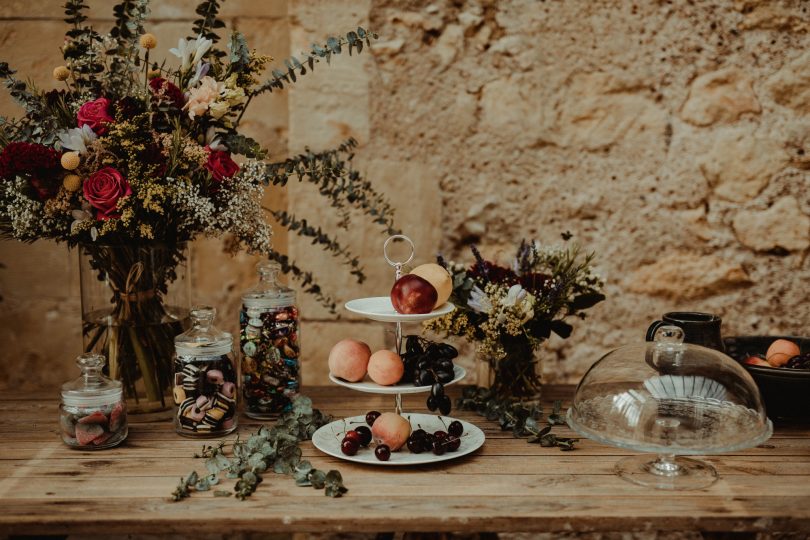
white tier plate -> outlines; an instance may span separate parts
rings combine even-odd
[[[345,308],[349,311],[374,321],[387,322],[416,323],[440,317],[451,313],[456,307],[448,301],[431,312],[423,314],[400,314],[394,308],[389,297],[371,297],[366,298],[357,299],[346,302]]]
[[[366,425],[364,416],[357,416],[331,422],[317,430],[312,437],[312,441],[315,447],[322,452],[331,456],[348,461],[372,465],[385,466],[401,466],[430,464],[459,458],[475,451],[485,443],[485,436],[483,431],[471,423],[461,420],[464,430],[459,449],[454,452],[446,452],[442,455],[438,456],[429,451],[419,454],[412,454],[405,445],[398,451],[392,453],[390,459],[386,462],[379,460],[374,456],[374,443],[365,448],[361,447],[357,454],[350,456],[343,454],[340,449],[341,443],[345,433],[359,425]],[[446,431],[446,427],[456,419],[449,417],[440,417],[435,415],[418,413],[403,413],[404,417],[410,420],[413,430],[419,427],[431,433],[440,430]]]
[[[415,386],[411,384],[384,386],[366,379],[359,382],[353,383],[336,377],[330,373],[329,378],[333,383],[356,391],[369,393],[393,395],[398,394],[411,394],[422,393],[430,391],[431,386]],[[447,386],[458,382],[466,376],[466,369],[458,365],[454,365],[454,378],[443,386]]]

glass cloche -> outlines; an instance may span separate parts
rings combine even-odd
[[[674,456],[713,454],[734,451],[759,445],[772,435],[772,423],[766,416],[758,389],[750,375],[735,361],[719,351],[685,343],[683,330],[676,326],[662,326],[656,333],[654,342],[622,347],[605,355],[590,368],[578,385],[567,419],[571,428],[586,437],[605,444],[646,453],[656,453],[657,457],[646,455],[629,457],[619,462],[615,468],[620,476],[635,483],[663,489],[695,489],[708,486],[716,479],[716,472],[710,464],[698,460]]]

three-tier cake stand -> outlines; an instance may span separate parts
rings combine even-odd
[[[379,461],[374,455],[373,448],[361,448],[357,454],[351,456],[341,453],[341,442],[346,432],[366,423],[365,414],[334,421],[318,429],[312,438],[314,446],[328,455],[353,462],[388,466],[424,464],[455,459],[473,452],[483,445],[485,438],[484,433],[473,424],[459,419],[464,429],[459,449],[454,452],[447,452],[441,455],[430,453],[413,454],[403,447],[400,451],[393,453],[388,461]],[[400,314],[394,308],[389,296],[354,299],[345,304],[346,310],[374,321],[394,324],[395,348],[399,355],[403,353],[403,324],[422,322],[449,314],[456,308],[449,301],[426,314]],[[402,395],[430,392],[432,386],[416,386],[412,384],[385,386],[366,380],[353,383],[337,377],[330,373],[329,378],[333,383],[358,392],[395,396],[394,411],[410,421],[413,430],[420,428],[430,433],[440,430],[446,431],[449,424],[457,419],[430,414],[402,412]],[[395,281],[402,276],[403,267],[412,261],[415,253],[414,243],[406,235],[393,235],[386,240],[383,247],[383,254],[387,263],[395,269]],[[394,261],[389,255],[389,248],[394,241],[403,241],[410,246],[410,255],[403,261]],[[466,369],[454,364],[454,378],[444,386],[460,382],[466,375]]]

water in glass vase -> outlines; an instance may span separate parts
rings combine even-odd
[[[188,283],[186,279],[189,260],[187,245],[180,244],[117,245],[84,244],[80,246],[80,260],[84,347],[86,351],[103,354],[109,359],[106,370],[110,377],[122,382],[128,408],[133,420],[141,419],[170,418],[172,405],[172,366],[174,350],[174,338],[188,328]]]

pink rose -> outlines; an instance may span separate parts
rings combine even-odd
[[[230,158],[230,152],[214,150],[210,150],[207,163],[204,166],[211,174],[215,181],[220,182],[235,175],[239,170],[239,166]]]
[[[118,200],[123,197],[133,194],[130,185],[120,172],[111,167],[105,167],[88,177],[83,184],[83,193],[90,205],[97,209],[97,219],[104,220],[120,217],[120,213],[116,212]]]
[[[110,115],[110,101],[103,97],[86,103],[82,105],[77,114],[78,128],[87,125],[98,135],[103,135],[107,130],[107,124],[112,123],[114,118]]]

